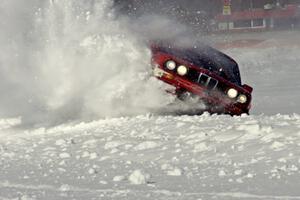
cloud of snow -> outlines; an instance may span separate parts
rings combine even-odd
[[[70,120],[83,119],[87,120],[102,117],[134,115],[148,112],[162,107],[171,101],[170,97],[163,90],[164,86],[154,78],[150,78],[151,70],[150,62],[151,56],[147,44],[148,40],[179,35],[184,33],[184,28],[179,25],[172,25],[170,20],[149,16],[141,18],[133,23],[124,17],[115,17],[112,0],[53,0],[47,1],[29,0],[23,3],[17,0],[2,0],[0,4],[0,59],[0,89],[2,96],[0,100],[0,117],[12,117],[21,116],[26,123],[63,123]]]

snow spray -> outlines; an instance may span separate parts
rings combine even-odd
[[[112,0],[52,0],[48,1],[30,0],[24,2],[17,0],[1,0],[0,5],[0,88],[1,92],[0,105],[0,117],[14,117],[21,116],[24,124],[51,124],[65,123],[72,120],[89,120],[97,118],[127,116],[147,113],[150,109],[162,107],[171,101],[170,96],[164,92],[162,83],[151,77],[150,52],[143,37],[137,37],[147,31],[138,32],[138,26],[130,26],[125,18],[117,18],[114,12]]]

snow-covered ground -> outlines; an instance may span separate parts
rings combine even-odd
[[[148,61],[147,49],[139,51],[142,47],[133,40],[116,34],[123,27],[114,22],[106,21],[107,25],[104,35],[92,39],[88,38],[73,52],[73,45],[85,38],[87,33],[73,36],[70,40],[66,37],[52,38],[53,46],[39,49],[40,43],[30,50],[25,60],[21,59],[22,55],[16,55],[12,61],[6,52],[28,49],[16,41],[12,49],[6,40],[11,32],[0,32],[1,53],[0,60],[2,98],[0,108],[2,118],[0,122],[0,199],[7,200],[18,199],[22,200],[85,199],[182,199],[186,200],[231,199],[300,199],[300,107],[298,103],[300,99],[300,48],[294,41],[300,40],[299,31],[240,35],[244,39],[264,37],[263,41],[251,47],[225,49],[227,53],[236,59],[240,65],[243,82],[254,87],[253,107],[250,116],[233,117],[224,115],[178,116],[163,116],[149,113],[146,108],[151,107],[158,108],[166,99],[156,99],[159,87],[150,87],[158,82],[147,80],[147,66],[141,66]],[[107,67],[109,63],[104,59],[108,57],[119,58],[111,61],[111,67],[117,67],[118,73],[109,80],[104,77],[117,73],[101,69],[100,63]],[[41,124],[40,121],[35,125],[27,118],[47,120],[47,114],[51,115],[50,119],[62,125]],[[4,0],[5,4],[0,4],[0,8],[14,9],[20,1]],[[29,54],[47,55],[41,66],[29,61],[36,59]],[[122,98],[108,92],[121,85],[119,92]],[[85,111],[80,118],[75,117],[69,123],[68,116]],[[141,71],[142,78],[137,80],[132,79],[137,69]],[[87,63],[91,65],[89,73],[79,67]],[[19,61],[31,67],[19,70]],[[94,121],[90,121],[90,113],[94,108],[98,111],[92,114]],[[103,7],[102,3],[107,1],[99,0],[98,11]],[[73,101],[81,95],[91,99],[81,99]],[[53,12],[48,20],[55,22]],[[67,27],[64,32],[73,31],[73,27]],[[120,64],[125,65],[128,71],[118,67]],[[59,70],[52,68],[54,64],[59,64]],[[119,113],[125,117],[110,117]],[[132,111],[135,105],[139,107],[136,112]],[[117,44],[119,49],[109,49]],[[63,0],[68,7],[70,0]],[[93,18],[88,12],[84,17]],[[13,30],[18,29],[17,25],[9,28]],[[74,68],[64,67],[71,63]],[[54,30],[48,37],[56,35]],[[56,62],[54,58],[61,58],[60,62]],[[69,75],[76,80],[68,79]],[[10,64],[10,68],[3,64]],[[17,115],[19,110],[21,118]],[[142,65],[138,64],[143,59]],[[29,78],[34,75],[34,80]],[[100,57],[94,58],[96,54]],[[134,86],[134,90],[129,89]],[[75,108],[79,109],[71,112]]]
[[[1,168],[0,179],[0,199],[7,199],[182,199],[300,199],[299,188],[300,168],[300,115],[296,114],[267,116],[263,115],[255,115],[238,117],[222,116],[212,116],[205,114],[201,116],[155,116],[147,115],[132,117],[106,119],[92,122],[63,125],[47,129],[21,130],[12,126],[19,123],[19,119],[1,120],[0,164]]]

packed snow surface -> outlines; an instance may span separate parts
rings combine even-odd
[[[13,127],[18,120],[6,120],[7,124],[1,129],[0,156],[1,171],[0,176],[0,199],[7,199],[182,199],[300,199],[299,189],[300,169],[300,114],[266,116],[262,115],[245,116],[239,117],[221,116],[205,114],[201,116],[160,116],[146,115],[130,117],[105,119],[87,123],[67,124],[47,129],[43,128],[31,130],[25,130]]]
[[[105,0],[83,1],[64,0],[58,1],[41,1],[29,0],[25,3],[15,0],[2,0],[0,6],[1,25],[0,40],[0,90],[2,95],[0,101],[0,200],[7,200],[114,199],[173,199],[195,200],[220,199],[264,199],[300,199],[300,91],[300,62],[299,31],[240,34],[247,39],[263,37],[264,42],[250,47],[225,49],[227,53],[237,60],[240,66],[243,81],[254,88],[251,114],[238,117],[222,115],[181,116],[161,115],[150,111],[162,109],[171,99],[164,91],[164,87],[157,80],[150,78],[149,51],[139,35],[134,35],[126,18],[118,21],[111,10],[111,2]],[[168,23],[161,18],[154,27],[163,27]],[[210,36],[209,40],[215,41],[216,36]]]

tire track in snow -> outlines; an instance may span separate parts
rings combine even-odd
[[[102,194],[104,193],[110,195],[113,193],[122,195],[127,194],[127,195],[131,193],[134,194],[139,194],[139,195],[143,194],[150,193],[158,195],[173,196],[184,197],[192,197],[207,196],[214,197],[212,196],[219,197],[228,197],[242,199],[272,199],[277,200],[275,199],[296,200],[300,200],[300,196],[288,196],[266,195],[262,195],[254,194],[239,192],[208,192],[186,193],[177,192],[166,190],[138,190],[134,189],[130,190],[131,189],[124,190],[104,189],[100,189],[92,190],[88,188],[81,188],[69,185],[65,186],[65,190],[63,184],[60,188],[50,185],[28,185],[5,182],[1,182],[0,185],[0,190],[3,188],[11,188],[21,190],[35,190],[39,191],[41,190],[55,192],[78,192],[93,193],[93,194],[97,193]],[[0,196],[0,199],[5,199],[5,198]]]

